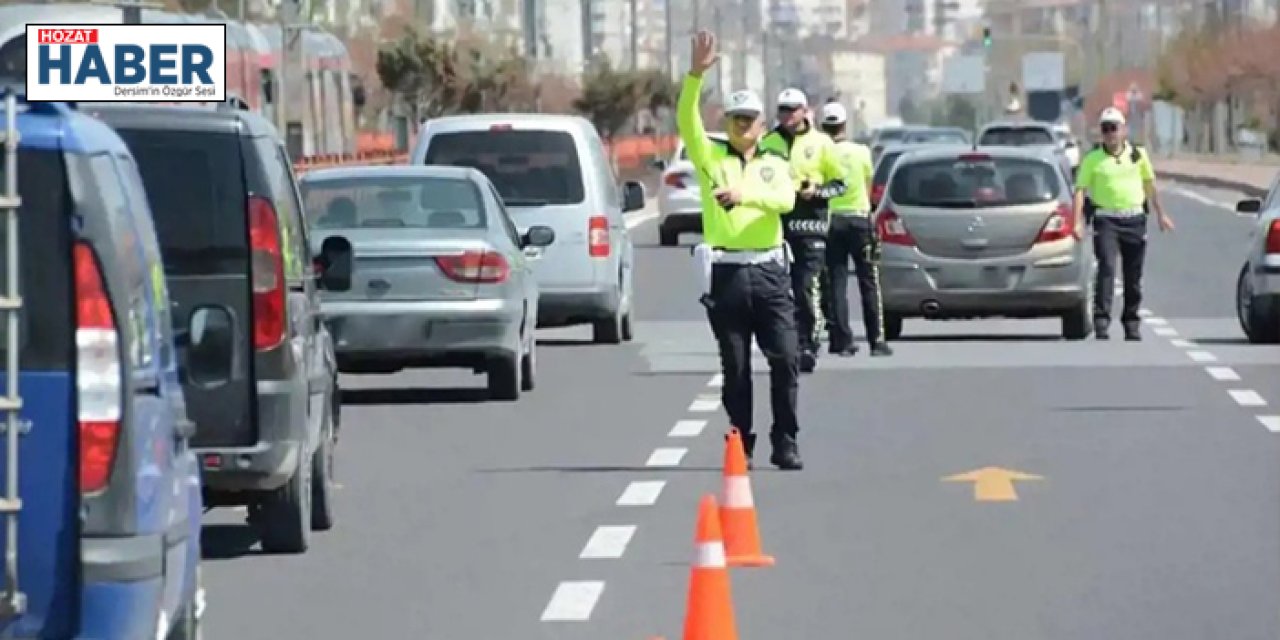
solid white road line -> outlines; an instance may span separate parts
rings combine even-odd
[[[695,437],[701,434],[707,424],[707,420],[679,420],[673,427],[667,436],[672,437]]]
[[[652,453],[646,462],[646,466],[655,467],[674,467],[679,465],[688,450],[685,448],[657,448]]]
[[[1233,389],[1228,392],[1237,403],[1243,406],[1255,407],[1268,405],[1266,400],[1259,394],[1256,391],[1244,389]]]
[[[1280,432],[1280,416],[1256,416],[1258,421],[1266,428],[1273,433]]]
[[[1147,317],[1143,318],[1143,322],[1155,326],[1163,326],[1168,324],[1167,320],[1159,317]]]
[[[667,481],[657,480],[659,481],[634,481],[629,484],[616,502],[616,506],[650,506],[656,503]]]
[[[605,587],[605,583],[601,581],[565,581],[558,585],[541,617],[541,621],[585,621],[590,619],[591,614]]]
[[[717,374],[711,378],[712,379],[708,382],[708,386],[713,387],[723,387],[723,374]]]
[[[1239,374],[1229,367],[1214,366],[1206,367],[1206,371],[1216,380],[1221,381],[1237,381],[1241,380]]]
[[[1165,326],[1159,326],[1152,329],[1157,336],[1166,337],[1170,337],[1177,336],[1178,334],[1177,330],[1171,327]]]
[[[1179,338],[1170,340],[1170,344],[1176,347],[1181,348],[1192,348],[1197,345],[1191,341],[1184,339]]]
[[[622,557],[636,530],[636,526],[632,525],[623,526],[599,526],[589,539],[581,552],[579,557],[583,559],[614,559]]]
[[[1213,362],[1217,361],[1217,357],[1211,353],[1206,351],[1188,351],[1187,354],[1191,359],[1197,362]]]
[[[718,410],[720,406],[720,402],[719,398],[712,396],[698,396],[691,404],[688,409],[691,412],[713,412]]]

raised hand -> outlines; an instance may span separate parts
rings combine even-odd
[[[716,37],[710,32],[706,30],[701,30],[693,36],[691,46],[691,74],[699,76],[718,62],[719,58],[716,45]]]

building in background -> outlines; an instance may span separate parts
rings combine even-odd
[[[631,19],[632,0],[590,0],[592,55],[605,55],[617,68],[629,68],[633,63],[631,56],[632,34],[634,28],[637,54],[636,66],[640,68],[661,69],[666,50],[665,0],[634,0],[636,17],[634,26]]]
[[[970,37],[983,21],[986,1],[982,0],[900,0],[905,19],[905,30],[909,33],[934,35],[947,40],[958,41]]]
[[[937,98],[940,92],[944,59],[958,50],[958,45],[933,35],[917,35],[906,34],[893,36],[875,36],[861,40],[856,44],[860,50],[881,54],[885,59],[886,111],[891,115],[899,115],[905,100],[922,105]]]
[[[843,104],[860,127],[875,127],[889,116],[886,56],[881,53],[863,50],[851,45],[832,50],[830,56],[830,72],[836,99]]]

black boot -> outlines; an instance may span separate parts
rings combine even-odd
[[[817,362],[817,354],[809,351],[803,351],[800,355],[799,369],[801,373],[812,373],[815,371]]]
[[[1129,341],[1138,341],[1142,340],[1139,321],[1127,321],[1123,323],[1125,334],[1125,339]]]
[[[1109,340],[1109,322],[1104,320],[1095,320],[1094,329],[1096,339],[1101,340]]]
[[[794,439],[787,437],[778,437],[776,436],[772,438],[773,451],[769,461],[782,470],[799,470],[803,469],[803,463],[800,457],[797,444]]]

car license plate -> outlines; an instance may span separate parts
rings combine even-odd
[[[946,289],[1005,289],[1008,285],[1005,272],[1001,267],[957,265],[943,268],[939,274],[940,287]]]

